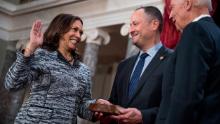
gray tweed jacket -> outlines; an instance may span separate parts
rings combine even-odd
[[[6,76],[5,81],[5,87],[10,90],[15,90],[24,87],[28,82],[31,86],[30,97],[25,101],[15,119],[15,123],[30,124],[48,123],[67,124],[77,124],[77,115],[85,119],[90,120],[92,119],[92,113],[88,109],[89,104],[96,101],[91,99],[91,79],[90,72],[87,66],[86,66],[80,62],[77,62],[73,65],[69,64],[62,56],[59,52],[55,51],[53,52],[49,52],[43,49],[38,49],[32,56],[28,57],[24,57],[20,50],[17,53],[17,59],[10,68]]]

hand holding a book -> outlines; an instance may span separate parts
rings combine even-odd
[[[105,110],[106,106],[110,106],[113,104],[108,101],[103,99],[98,99],[95,103],[90,105],[89,108],[90,110],[94,112],[94,116],[95,120],[99,120],[104,116],[105,112]]]
[[[124,124],[137,124],[142,123],[142,115],[140,111],[141,110],[139,110],[135,108],[127,108],[125,109],[126,108],[120,110],[120,114],[116,115],[111,115],[110,118],[117,121],[117,122],[121,124],[121,123]]]
[[[100,101],[100,103],[91,104],[89,108],[90,110],[95,112],[95,115],[97,120],[101,120],[99,121],[104,124],[109,124],[112,122],[110,121],[115,121],[121,124],[136,124],[142,123],[142,116],[141,111],[135,108],[124,108],[120,106],[116,105],[114,105],[111,103],[107,101]]]

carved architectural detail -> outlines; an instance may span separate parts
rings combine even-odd
[[[120,30],[120,34],[123,36],[127,36],[129,33],[129,27],[130,27],[128,23],[124,23],[126,24],[123,24]]]
[[[110,41],[110,37],[108,33],[100,29],[92,29],[94,30],[90,30],[86,32],[86,46],[83,59],[83,62],[90,67],[91,71],[91,75],[94,76],[96,70],[96,66],[98,59],[98,54],[100,45],[107,45]]]
[[[24,48],[25,48],[26,45],[28,41],[28,39],[21,39],[17,42],[16,47],[17,50]]]
[[[131,36],[129,34],[129,28],[130,28],[128,23],[124,23],[126,24],[122,25],[120,32],[122,36],[129,37],[128,40],[128,44],[127,49],[126,58],[130,57],[138,53],[139,49],[134,45],[133,44],[131,38]]]

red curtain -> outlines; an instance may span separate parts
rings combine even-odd
[[[164,9],[163,20],[164,18],[163,30],[161,34],[161,40],[164,45],[169,48],[174,49],[179,40],[180,34],[176,29],[174,24],[173,24],[169,18],[170,10],[169,11],[170,0],[163,0],[165,5]],[[220,10],[219,3],[220,0],[212,0],[213,12],[212,10],[211,14],[216,23],[220,26],[220,17],[218,16],[217,15],[218,12],[218,15]]]
[[[164,21],[163,25],[163,29],[161,35],[161,40],[163,44],[167,47],[172,49],[175,48],[176,45],[178,40],[179,40],[180,34],[176,29],[175,26],[169,18],[170,10],[169,11],[170,0],[164,0],[165,4],[163,18]]]
[[[217,6],[219,2],[219,0],[212,0],[212,4],[213,10],[209,13],[212,15],[214,15],[215,11],[216,13]]]
[[[220,27],[220,15],[219,17],[220,11],[220,7],[219,3],[220,5],[220,0],[212,0],[213,12],[212,10],[211,14],[216,24]]]

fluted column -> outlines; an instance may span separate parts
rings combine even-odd
[[[122,25],[120,32],[122,36],[126,36],[130,38],[128,38],[128,43],[126,57],[127,58],[138,53],[139,49],[134,45],[133,44],[131,38],[129,34],[129,24],[128,23],[124,23],[126,24]]]
[[[90,30],[86,32],[86,45],[84,54],[83,58],[83,62],[88,66],[90,67],[91,71],[91,75],[93,76],[95,75],[97,60],[98,62],[98,55],[99,49],[101,45],[105,45],[109,43],[110,41],[110,37],[108,33],[100,29],[92,29],[94,30]]]

